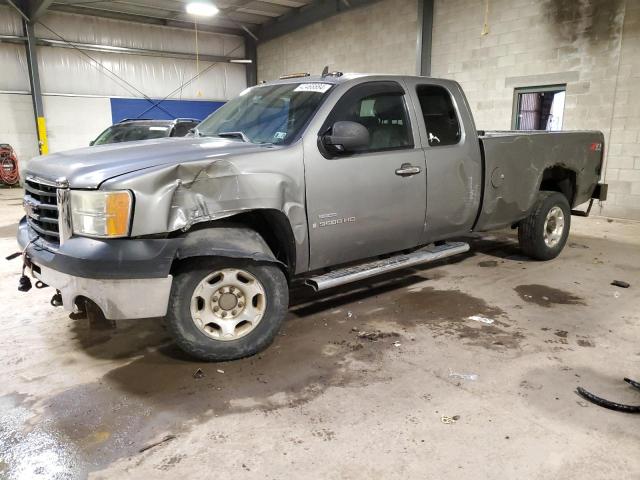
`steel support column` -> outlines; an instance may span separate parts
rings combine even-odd
[[[42,99],[36,48],[36,37],[35,39],[33,24],[23,19],[24,36],[26,37],[26,52],[30,86],[34,112],[40,154],[44,155],[48,153],[48,145],[45,120]]]
[[[246,83],[248,88],[257,84],[257,47],[255,39],[248,35],[244,35],[245,54],[245,58],[252,61],[251,63],[245,65],[246,69]]]
[[[434,10],[434,0],[418,0],[418,29],[416,51],[416,71],[417,75],[426,76],[431,76],[431,70],[432,34]]]

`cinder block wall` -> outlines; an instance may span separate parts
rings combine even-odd
[[[360,8],[337,15],[300,30],[259,45],[258,50],[258,80],[273,80],[284,74],[298,72],[308,72],[319,75],[326,64],[333,71],[414,74],[416,65],[417,11],[417,0],[385,0],[366,7]]]
[[[567,91],[563,129],[598,129],[605,133],[607,155],[604,177],[610,188],[609,200],[594,210],[605,215],[640,220],[640,0],[488,0],[487,33],[483,34],[487,0],[435,0],[432,59],[432,75],[459,80],[467,93],[479,129],[509,129],[511,125],[514,87],[567,84]],[[416,74],[417,0],[382,0],[376,4],[339,15],[261,45],[258,49],[258,79],[270,80],[286,73],[301,71],[320,72],[325,64],[336,70],[404,74]]]
[[[451,78],[460,82],[467,94],[479,129],[509,129],[511,125],[514,87],[566,84],[566,100],[563,129],[595,129],[604,131],[607,148],[605,179],[610,185],[609,198],[600,211],[606,215],[640,220],[640,66],[640,2],[636,0],[591,0],[587,2],[571,0],[488,0],[487,33],[483,34],[486,0],[436,0],[433,33],[432,75]]]

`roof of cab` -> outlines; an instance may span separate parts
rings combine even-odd
[[[324,76],[320,75],[313,75],[305,76],[301,74],[298,76],[292,76],[288,78],[283,78],[258,84],[258,86],[263,85],[270,85],[296,83],[325,83],[335,85],[347,82],[348,81],[368,77],[387,78],[391,80],[393,79],[414,78],[433,78],[431,77],[423,77],[407,75],[371,73],[358,73],[352,72],[350,73],[344,73],[340,75],[329,74]]]
[[[353,73],[345,73],[341,75],[335,75],[329,74],[324,76],[320,75],[312,75],[306,76],[302,75],[298,76],[292,76],[271,81],[260,84],[258,86],[266,84],[267,85],[281,84],[300,83],[319,83],[338,84],[346,81],[365,76],[369,76],[367,74]]]

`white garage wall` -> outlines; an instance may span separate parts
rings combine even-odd
[[[181,84],[195,76],[198,71],[195,60],[96,52],[85,52],[91,57],[101,63],[102,67],[77,50],[64,48],[39,46],[37,50],[41,86],[51,152],[84,146],[111,123],[109,97],[141,98],[145,95],[160,100],[176,90],[170,99],[225,101],[233,97],[246,88],[245,65],[239,64],[219,63],[210,68],[211,62],[199,61],[200,78],[180,89]],[[195,31],[69,14],[51,13],[42,18],[42,23],[67,40],[76,42],[186,53],[195,53]],[[21,161],[37,154],[37,144],[31,99],[27,94],[30,90],[24,45],[0,43],[0,142],[10,143],[15,149]],[[242,37],[198,32],[199,53],[205,55],[225,55],[242,58],[244,54],[244,41]],[[8,6],[0,6],[0,34],[23,35],[20,17]],[[41,25],[36,25],[36,35],[41,38],[60,39]],[[123,78],[118,79],[105,68]]]
[[[54,152],[87,146],[91,140],[95,139],[99,133],[111,124],[111,114],[110,99],[106,97],[77,97],[44,95],[43,100],[44,108],[48,118],[47,129],[50,151]],[[38,154],[36,130],[31,97],[28,93],[23,94],[0,94],[0,143],[10,143],[15,150],[22,170],[26,169],[27,161]],[[84,112],[80,117],[77,112]]]
[[[192,60],[136,55],[95,52],[82,52],[72,49],[53,47],[37,47],[42,93],[143,97],[136,89],[153,98],[163,98],[198,73],[196,61]],[[41,22],[68,41],[124,47],[140,48],[185,53],[195,53],[195,32],[186,30],[68,14],[47,14]],[[213,62],[199,61],[201,76],[193,84],[186,86],[173,97],[185,99],[228,100],[246,88],[245,66],[241,64],[218,63],[209,69]],[[28,90],[28,76],[24,46],[1,43],[0,50],[3,73],[0,77],[0,91]],[[198,50],[201,55],[226,55],[240,58],[244,57],[244,41],[242,37],[198,32]],[[0,34],[22,35],[19,17],[9,7],[0,7]],[[41,25],[36,25],[36,37],[59,40],[56,35]]]
[[[121,47],[138,48],[187,53],[193,53],[195,49],[195,31],[190,31],[183,29],[127,22],[116,20],[72,14],[51,13],[42,20],[42,25],[36,25],[35,32],[37,37],[55,39],[57,38],[47,27],[63,37],[68,41],[92,44],[103,44]],[[244,43],[242,37],[231,35],[215,34],[199,31],[198,36],[198,45],[200,53],[212,55],[225,55],[242,57],[244,53]]]
[[[8,6],[0,6],[0,34],[11,35],[22,35],[22,26],[21,17],[12,9]]]
[[[119,97],[133,97],[143,98],[142,93],[151,98],[163,98],[176,90],[183,83],[196,75],[196,62],[190,60],[94,52],[90,52],[91,57],[97,60],[100,64],[91,61],[75,50],[50,47],[38,47],[41,90],[46,93],[86,95],[101,95]],[[204,73],[195,81],[174,94],[171,98],[177,99],[218,100],[223,101],[235,96],[246,87],[244,66],[240,64],[226,64],[218,63]],[[209,62],[200,62],[200,72],[204,71],[213,63]]]
[[[47,124],[49,145],[51,151],[59,151],[88,146],[90,141],[95,139],[101,132],[111,124],[111,112],[110,99],[106,97],[79,97],[57,96],[43,96],[43,102],[45,111],[49,120]],[[81,118],[77,117],[77,112],[86,112]]]
[[[0,91],[13,91],[28,92],[30,87],[24,46],[4,43],[0,43],[0,65],[4,66],[0,75]]]
[[[4,94],[0,93],[0,143],[10,143],[16,152],[19,161],[38,155],[37,138],[35,128],[35,122],[33,112],[32,100],[29,94]]]

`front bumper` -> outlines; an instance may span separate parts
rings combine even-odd
[[[172,275],[162,278],[136,279],[93,279],[74,276],[38,265],[32,259],[33,267],[33,275],[46,284],[60,291],[64,308],[69,311],[74,311],[77,297],[84,297],[94,302],[101,310],[106,318],[113,320],[155,317],[162,317],[166,315],[172,282]]]
[[[17,241],[22,249],[29,245],[27,255],[38,264],[57,271],[80,277],[108,279],[160,278],[168,275],[181,240],[168,238],[146,239],[127,238],[123,239],[97,239],[79,236],[70,237],[61,245],[53,245],[41,239],[28,225],[24,217],[18,226]]]
[[[19,225],[17,239],[21,248],[26,250],[26,255],[34,276],[46,284],[60,291],[65,309],[73,311],[78,297],[85,297],[96,303],[100,307],[106,318],[115,320],[154,317],[166,315],[172,281],[170,270],[177,244],[173,239],[122,239],[103,240],[80,237],[73,237],[60,246],[49,244],[38,238],[23,219]]]

